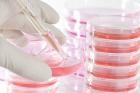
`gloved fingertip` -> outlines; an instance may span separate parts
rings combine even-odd
[[[56,24],[59,20],[60,19],[59,14],[54,10],[56,9],[54,9],[47,4],[43,2],[41,2],[40,5],[42,10],[42,14],[43,20],[45,20],[46,23],[52,24]]]

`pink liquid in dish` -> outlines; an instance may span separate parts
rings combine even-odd
[[[51,53],[53,54],[48,54],[42,55],[42,57],[44,61],[45,62],[51,67],[53,76],[55,77],[68,75],[73,73],[77,71],[77,70],[81,68],[81,67],[84,63],[84,60],[77,59],[72,57],[68,57],[65,59],[62,58],[58,55],[54,53],[55,54]]]

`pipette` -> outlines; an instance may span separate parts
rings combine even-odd
[[[29,4],[29,1],[27,0],[16,0],[18,4],[22,10],[22,11],[26,17],[31,23],[36,30],[39,34],[43,40],[47,41],[49,44],[50,45],[64,58],[65,58],[65,54],[61,47],[61,46],[58,41],[55,37],[54,35],[49,32],[48,32],[50,29],[45,29],[47,28],[43,26],[45,25],[42,25],[41,21],[36,18],[33,11],[32,10],[27,4]],[[47,31],[47,32],[43,32],[45,31],[47,30]]]

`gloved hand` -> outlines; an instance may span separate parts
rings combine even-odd
[[[47,64],[43,63],[44,62],[40,59],[34,57],[25,53],[24,53],[18,49],[2,38],[0,38],[0,51],[1,49],[0,56],[0,66],[4,67],[18,74],[19,75],[32,80],[41,82],[44,81],[48,80],[51,76],[51,71]],[[0,18],[0,30],[1,36],[6,38],[8,39],[12,39],[17,45],[21,46],[25,46],[28,42],[28,41],[24,35],[24,33],[29,34],[35,36],[38,34],[34,28],[31,24],[26,18],[22,12],[22,10],[18,5],[16,1],[17,0],[0,0],[0,13],[1,11]],[[55,27],[51,24],[55,24],[59,20],[59,16],[58,15],[54,10],[54,9],[50,7],[50,6],[39,0],[29,0],[30,4],[32,5],[31,9],[33,10],[35,17],[39,19],[45,26],[51,30],[51,31],[62,45],[65,41],[65,37],[62,32],[61,32]]]
[[[18,45],[23,46],[27,43],[27,41],[24,36],[23,33],[26,33],[31,35],[35,35],[39,34],[37,32],[32,25],[27,19],[22,12],[22,9],[21,9],[16,1],[17,0],[0,0],[0,13],[1,11],[0,19],[1,17],[0,24],[0,32],[6,37],[14,40]],[[34,16],[42,22],[46,27],[47,28],[51,29],[51,32],[54,34],[61,44],[63,44],[65,41],[65,37],[61,31],[51,24],[54,24],[58,22],[59,18],[58,14],[54,11],[54,9],[49,6],[43,2],[42,2],[39,0],[25,0],[28,1],[30,3],[31,7],[30,7],[34,13]],[[21,42],[22,39],[22,44]]]

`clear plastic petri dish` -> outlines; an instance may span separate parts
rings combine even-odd
[[[94,89],[91,87],[87,87],[86,93],[137,93],[138,89],[138,88],[133,89],[128,91],[119,92],[115,92],[103,91]]]
[[[93,51],[94,59],[93,57],[94,60],[93,61],[97,64],[111,66],[126,66],[133,65],[138,63],[140,58],[140,51],[128,53],[107,53],[103,52]]]
[[[118,67],[110,66],[106,66],[102,65],[92,64],[89,63],[88,66],[89,64],[88,68],[88,72],[97,77],[107,78],[114,79],[120,79],[133,77],[137,75],[138,71],[138,64],[133,65],[129,66],[116,66]]]
[[[132,90],[136,88],[138,84],[138,76],[130,77],[132,78],[120,79],[110,79],[95,77],[94,75],[90,74],[89,75],[87,78],[88,86],[89,86],[94,89],[97,90],[104,91],[115,92],[119,92],[128,91]]]
[[[119,40],[122,39],[120,40],[125,39],[132,39],[140,37],[140,28],[134,29],[136,30],[132,30],[128,31],[130,30],[125,30],[124,33],[119,32],[121,33],[118,32],[116,35],[116,33],[114,34],[111,33],[116,31],[114,30],[116,30],[117,33],[117,29],[112,29],[103,27],[101,27],[101,29],[97,27],[95,28],[98,30],[95,31],[94,36],[102,38],[109,39]],[[121,30],[120,30],[120,31],[124,32]],[[109,32],[110,30],[110,34]],[[126,34],[127,33],[129,34]]]
[[[39,58],[43,60],[44,62],[45,63],[49,65],[51,67],[53,76],[57,77],[62,76],[68,75],[73,73],[80,69],[82,65],[83,65],[85,60],[84,57],[84,51],[80,51],[83,49],[81,49],[79,44],[78,42],[76,43],[72,41],[70,42],[69,38],[63,46],[62,45],[63,50],[66,54],[67,58],[61,58],[63,57],[59,54],[46,43],[46,41],[41,40],[39,36],[34,36],[26,35],[26,36],[29,40],[28,45],[24,46],[26,47],[20,48],[20,49],[29,54]]]
[[[123,40],[114,40],[110,39],[96,38],[96,36],[93,40],[94,44],[93,47],[94,45],[95,50],[103,52],[119,53],[123,53],[127,52],[125,53],[130,52],[137,51],[140,47],[139,41],[140,43],[140,38],[133,39]]]
[[[58,83],[56,83],[50,86],[48,86],[46,85],[47,86],[43,85],[45,86],[40,87],[36,87],[35,85],[31,87],[23,86],[15,85],[13,84],[9,84],[8,89],[9,93],[57,93],[58,91]]]
[[[110,15],[108,16],[98,16],[94,17],[91,21],[91,32],[92,32],[95,34],[92,36],[97,37],[107,39],[122,40],[127,39],[132,39],[140,37],[140,33],[139,20],[136,18],[124,16],[118,16]]]

